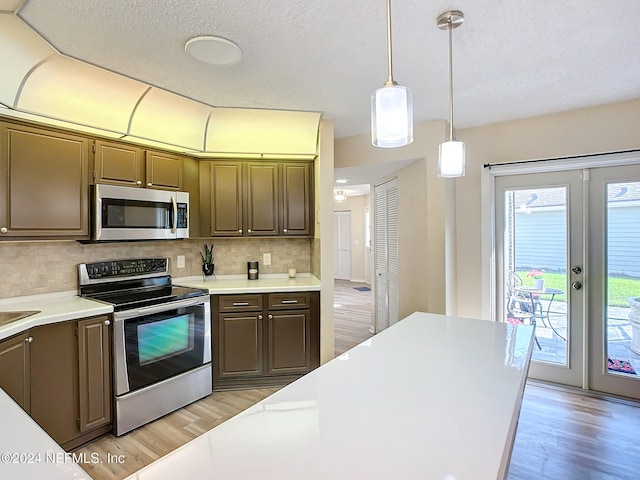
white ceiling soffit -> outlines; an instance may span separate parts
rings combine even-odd
[[[153,141],[163,140],[162,142],[192,150],[200,151],[204,150],[204,139],[207,122],[213,108],[209,106],[158,88],[150,88],[146,94],[140,99],[139,103],[131,117],[131,124],[126,141],[130,136]]]
[[[321,115],[316,112],[227,108],[215,108],[212,113],[207,130],[205,147],[207,152],[244,152],[251,145],[253,152],[260,152],[282,158],[290,156],[316,156],[319,123]]]
[[[43,62],[26,78],[21,92],[15,106],[19,110],[44,116],[119,133],[126,134],[131,116],[139,99],[149,87],[142,83],[85,63],[56,54]]]
[[[42,61],[53,55],[57,55],[56,51],[36,34],[23,22],[11,14],[0,14],[0,57],[3,63],[3,71],[0,77],[0,102],[9,107],[13,107],[25,76]]]
[[[169,150],[185,152],[204,157],[291,158],[314,158],[317,153],[317,143],[320,113],[312,112],[251,109],[216,108],[77,60],[62,56],[14,14],[0,14],[0,56],[7,67],[0,77],[0,103],[10,108],[1,110],[10,116],[32,120],[56,126],[67,127],[86,132]]]

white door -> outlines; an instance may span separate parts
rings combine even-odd
[[[502,176],[495,179],[497,287],[496,305],[498,320],[511,322],[536,324],[536,337],[529,374],[530,377],[568,385],[581,386],[583,381],[584,291],[571,289],[571,282],[582,281],[584,267],[582,225],[582,170],[575,171]],[[573,268],[580,269],[579,275],[572,272]]]
[[[338,279],[347,280],[351,279],[351,211],[335,211],[334,216],[334,278]]]
[[[640,278],[640,165],[590,169],[589,187],[589,255],[588,259],[589,325],[589,373],[590,389],[640,399],[640,302]],[[634,311],[630,308],[632,303],[635,307]]]
[[[375,318],[376,332],[379,332],[398,321],[398,224],[397,191],[397,180],[393,180],[374,187],[374,264],[375,276],[374,280],[375,312]]]
[[[495,302],[497,318],[503,321],[535,323],[536,338],[529,375],[533,378],[640,399],[640,302],[640,267],[640,165],[631,165],[529,174],[499,176],[495,180],[495,232],[497,285]],[[637,305],[637,314],[631,307]]]

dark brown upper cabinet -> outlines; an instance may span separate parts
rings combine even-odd
[[[82,137],[50,130],[0,122],[0,239],[11,237],[89,239],[89,190],[89,140]]]
[[[147,151],[130,145],[99,140],[95,140],[94,149],[95,153],[94,166],[94,182],[145,188],[154,188],[172,190],[181,190],[183,186],[183,159],[178,156],[166,153]]]
[[[220,237],[261,236],[309,236],[313,234],[313,163],[308,161],[292,162],[274,162],[215,160],[200,162],[200,194],[201,234]]]

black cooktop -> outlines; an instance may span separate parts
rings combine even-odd
[[[165,258],[154,258],[150,259],[115,260],[78,265],[79,283],[79,294],[84,297],[94,299],[114,305],[114,311],[121,311],[168,303],[199,296],[208,295],[208,290],[173,285],[169,271],[169,261]]]
[[[145,289],[122,290],[84,295],[89,298],[109,303],[114,305],[114,311],[120,311],[151,306],[195,297],[209,294],[208,291],[187,287],[169,285],[164,287]]]

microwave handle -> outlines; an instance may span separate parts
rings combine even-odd
[[[176,196],[172,194],[171,198],[173,213],[173,215],[171,233],[176,233],[177,231],[178,210],[177,205]]]

